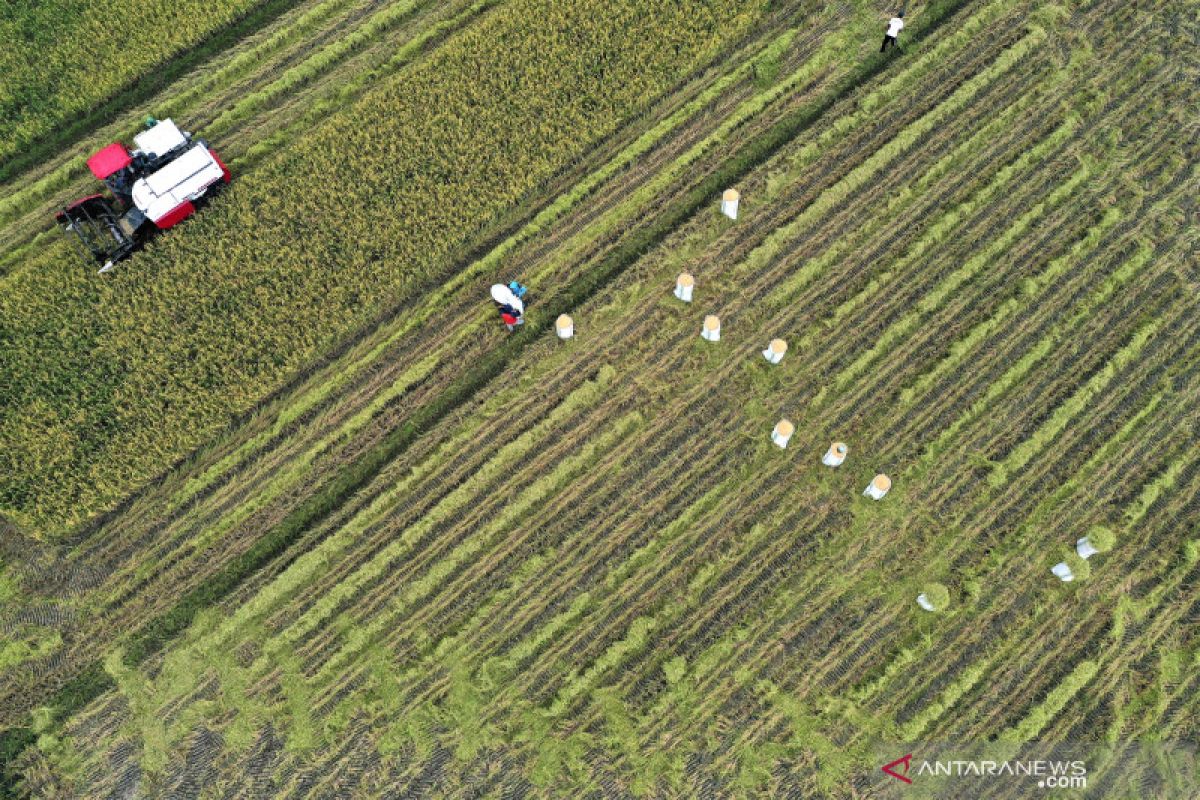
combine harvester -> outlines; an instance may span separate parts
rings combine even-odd
[[[85,258],[101,264],[100,273],[108,272],[115,264],[142,246],[156,231],[170,228],[193,214],[198,206],[211,197],[230,180],[230,172],[206,142],[180,130],[171,119],[160,121],[149,118],[146,130],[134,137],[137,148],[131,152],[122,143],[113,143],[93,154],[86,162],[94,176],[105,183],[120,205],[116,206],[100,193],[80,199],[58,213],[55,218],[65,230],[74,233],[83,246]]]

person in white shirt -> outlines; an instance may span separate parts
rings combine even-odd
[[[884,52],[889,45],[896,46],[898,34],[903,28],[905,24],[903,20],[904,12],[900,11],[897,16],[891,18],[882,44],[880,52]]]

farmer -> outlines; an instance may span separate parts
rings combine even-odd
[[[880,52],[884,52],[889,46],[897,46],[897,38],[899,33],[903,28],[905,24],[903,20],[904,12],[900,11],[897,16],[890,19],[887,30],[884,37]]]
[[[491,295],[497,306],[507,330],[512,331],[517,326],[523,324],[523,318],[524,304],[520,297],[510,288],[502,284],[496,284],[491,287]],[[518,285],[524,295],[524,288]]]

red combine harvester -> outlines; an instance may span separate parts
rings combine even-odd
[[[122,143],[111,144],[92,155],[87,163],[94,176],[105,183],[117,201],[117,206],[100,194],[80,199],[58,213],[55,218],[65,230],[74,233],[82,243],[86,257],[102,265],[99,272],[106,272],[145,243],[156,231],[170,228],[193,214],[198,206],[211,197],[230,180],[230,172],[206,142],[180,130],[171,119],[157,121],[149,118],[146,130],[134,137],[137,148],[131,152]]]

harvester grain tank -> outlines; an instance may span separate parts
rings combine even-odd
[[[179,129],[171,119],[159,121],[149,118],[146,129],[134,137],[136,148],[131,151],[122,143],[113,143],[94,153],[86,162],[92,174],[110,189],[112,200],[98,193],[78,200],[56,214],[57,222],[81,243],[86,258],[102,265],[100,272],[106,272],[140,247],[157,231],[169,229],[190,216],[230,180],[230,172],[207,142]]]

